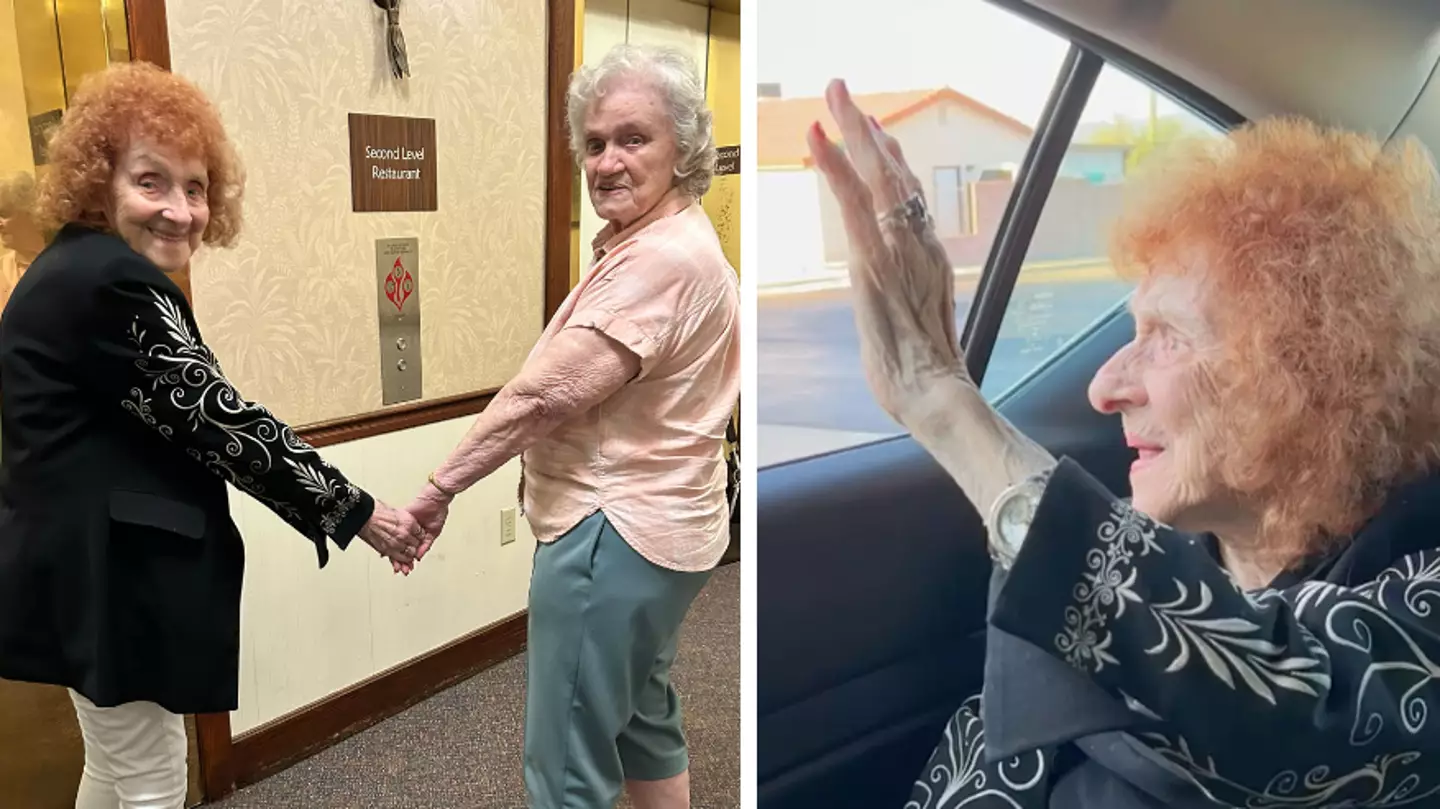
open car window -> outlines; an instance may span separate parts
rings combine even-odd
[[[837,205],[810,161],[804,142],[805,127],[818,118],[836,138],[821,96],[828,78],[844,77],[860,104],[899,140],[914,173],[920,179],[940,238],[955,268],[957,333],[967,318],[1028,148],[1071,43],[1005,11],[982,3],[935,4],[924,0],[892,0],[885,30],[875,30],[873,17],[856,12],[809,15],[788,3],[761,7],[758,25],[763,45],[759,48],[758,181],[767,213],[759,223],[757,446],[761,468],[890,438],[904,431],[874,403],[863,378],[848,284],[848,249]],[[984,374],[982,391],[994,400],[1045,363],[1129,293],[1131,286],[1108,266],[1107,233],[1119,210],[1127,178],[1168,143],[1184,137],[1214,137],[1218,130],[1129,75],[1106,65],[1090,93],[1031,240]]]
[[[1006,307],[994,348],[982,379],[982,391],[992,402],[1063,351],[1064,347],[1127,297],[1134,285],[1117,275],[1108,258],[1107,238],[1123,204],[1127,181],[1149,161],[1182,139],[1220,137],[1220,130],[1133,77],[1107,64],[1100,71],[1043,207]],[[970,192],[981,197],[1008,197],[1010,188],[979,183]]]
[[[847,276],[848,247],[837,203],[810,162],[804,132],[817,119],[834,138],[839,135],[821,97],[830,78],[844,78],[861,106],[898,139],[924,189],[941,236],[957,268],[956,328],[964,321],[1007,198],[1009,185],[1025,156],[1070,43],[1007,12],[982,3],[936,3],[931,0],[889,0],[881,22],[864,0],[838,0],[818,15],[804,3],[762,3],[758,8],[758,47],[757,181],[765,215],[758,224],[758,331],[757,464],[762,467],[855,446],[903,432],[874,402],[863,379]]]

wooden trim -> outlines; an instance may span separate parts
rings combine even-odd
[[[232,742],[233,784],[241,788],[270,776],[445,689],[525,650],[528,614],[523,611],[300,710],[236,737]]]
[[[195,715],[195,720],[202,789],[206,801],[215,801],[233,792],[235,788],[235,777],[232,766],[233,758],[230,717],[228,713]]]
[[[549,0],[549,43],[547,97],[547,188],[545,238],[544,322],[548,323],[570,292],[570,238],[573,160],[570,152],[566,120],[566,95],[570,76],[575,67],[575,0]]]
[[[149,61],[167,70],[171,70],[171,62],[165,0],[126,0],[127,22],[127,31],[131,61]]]
[[[212,802],[341,740],[474,673],[522,651],[525,643],[525,613],[521,613],[281,719],[233,738],[228,713],[195,716],[200,763],[206,798]],[[575,62],[575,0],[548,0],[547,118],[545,247],[543,280],[543,322],[548,323],[570,291],[572,171],[565,120],[565,95]],[[310,425],[299,432],[317,448],[480,413],[497,391],[485,390]],[[165,0],[127,0],[128,30],[132,60],[152,62],[168,70],[171,66]]]
[[[400,405],[375,413],[367,413],[308,425],[298,430],[302,438],[313,446],[320,447],[348,442],[396,431],[405,430],[443,421],[477,414],[484,409],[498,392],[499,387],[476,392]]]

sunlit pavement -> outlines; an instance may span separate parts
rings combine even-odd
[[[757,426],[758,466],[762,468],[798,458],[806,458],[889,438],[904,431],[898,425],[889,433],[871,433],[801,427],[762,423]]]
[[[1082,283],[1115,279],[1109,261],[1093,259],[1073,260],[1028,263],[1023,269],[1017,283],[1021,285],[1036,283]],[[832,265],[822,269],[775,281],[760,280],[758,290],[759,297],[848,289],[849,285],[848,270],[842,265]],[[958,285],[977,283],[983,268],[976,266],[952,267]]]
[[[858,343],[848,287],[825,290],[762,295],[758,302],[758,382],[759,466],[863,443],[903,431],[873,402],[860,368]],[[1107,267],[1102,265],[1063,269],[1033,269],[1021,274],[983,384],[984,390],[990,397],[1004,391],[1124,297],[1131,286],[1115,279]],[[975,278],[956,279],[957,333],[963,323],[974,293]]]

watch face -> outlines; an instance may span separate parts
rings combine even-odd
[[[1035,494],[1029,486],[1014,492],[1000,507],[995,526],[999,540],[1004,543],[1008,552],[1013,555],[1017,551],[1027,535],[1034,516],[1037,504]]]

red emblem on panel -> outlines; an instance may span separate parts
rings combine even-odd
[[[403,305],[413,291],[414,279],[410,272],[404,267],[401,257],[397,257],[390,273],[386,276],[385,289],[386,296],[399,310],[403,311]]]

